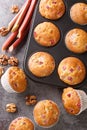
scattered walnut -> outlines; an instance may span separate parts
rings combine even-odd
[[[12,56],[12,58],[11,56],[8,60],[8,64],[14,66],[18,66],[18,62],[19,62],[17,58]]]
[[[6,105],[6,111],[12,113],[16,112],[17,110],[17,108],[15,104],[14,103],[10,103]]]
[[[19,7],[16,5],[12,5],[11,9],[10,9],[12,13],[18,13],[19,11]]]
[[[35,95],[29,95],[25,97],[26,103],[26,105],[35,105],[37,103],[37,99]]]
[[[8,28],[4,27],[1,27],[0,30],[0,35],[3,36],[7,35],[9,31]]]
[[[1,65],[0,68],[0,78],[4,72],[4,69]]]
[[[9,57],[7,55],[1,54],[0,55],[0,64],[3,65],[7,65],[8,63],[8,61]]]

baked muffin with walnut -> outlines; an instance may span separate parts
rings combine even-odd
[[[86,70],[85,66],[81,60],[75,57],[69,57],[65,58],[59,63],[58,68],[58,74],[60,79],[64,82],[70,85],[76,85],[82,82],[84,79],[86,75]]]
[[[65,44],[67,48],[71,51],[75,53],[83,53],[87,51],[87,32],[82,29],[76,28],[75,28],[71,30],[66,34],[65,40]]]
[[[35,27],[34,31],[33,35],[34,33],[34,38],[38,44],[42,45],[43,46],[48,47],[53,46],[57,44],[60,38],[60,32],[58,27],[52,23],[50,22],[44,22],[39,24]]]
[[[82,90],[72,89],[74,88],[69,87],[67,89],[66,87],[63,91],[62,95],[62,99],[64,107],[68,113],[74,115],[78,115],[83,111],[86,109],[87,109],[87,97],[86,93]]]
[[[18,117],[12,121],[9,126],[8,130],[34,130],[34,124],[33,123],[29,118],[25,117]]]
[[[85,3],[78,2],[80,3],[76,3],[71,7],[70,12],[70,16],[73,22],[74,22],[81,25],[86,25],[87,23],[87,4]]]
[[[55,20],[61,18],[65,12],[65,5],[63,1],[64,0],[41,0],[39,6],[39,11],[42,16],[48,19]]]
[[[29,71],[33,73],[32,74],[38,77],[45,77],[51,75],[55,68],[55,61],[53,57],[53,55],[52,57],[49,53],[45,52],[35,52],[37,53],[32,54],[29,59],[28,64]]]
[[[43,101],[39,101],[34,108],[33,113],[34,119],[37,124],[42,127],[47,128],[54,126],[58,121],[59,120],[60,112],[57,104],[50,100],[41,100]]]
[[[24,72],[21,68],[17,67],[9,67],[3,75],[2,74],[1,81],[2,86],[7,92],[12,93],[16,93],[14,92],[19,93],[20,93],[25,91],[27,87],[27,81],[26,76]]]

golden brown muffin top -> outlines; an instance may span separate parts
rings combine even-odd
[[[84,65],[82,61],[79,59],[75,57],[67,57],[65,58],[59,63],[58,68],[58,73],[61,80],[70,85],[75,85],[81,83],[84,79],[86,74],[86,70]]]
[[[28,65],[29,69],[35,76],[39,77],[43,77],[48,76],[54,71],[55,67],[55,60],[54,59],[49,53],[45,52],[37,52],[33,54],[29,59]]]
[[[19,117],[15,119],[10,123],[9,128],[9,130],[34,130],[34,125],[30,119],[26,117]]]
[[[62,96],[62,99],[64,107],[68,113],[73,114],[73,115],[78,114],[81,108],[81,103],[80,98],[78,94],[75,90],[76,89],[74,89],[70,87],[66,88],[63,90]]]
[[[87,51],[87,32],[82,29],[76,28],[75,28],[71,30],[66,34],[65,41],[65,43],[68,49],[76,53],[82,53]]]
[[[81,25],[86,25],[87,23],[87,4],[85,3],[76,3],[71,7],[70,12],[70,16],[72,20],[76,23],[80,24]]]
[[[33,112],[34,116],[34,118],[37,124],[44,127],[50,127],[56,123],[58,121],[59,117],[60,114],[59,109],[57,105],[57,103],[56,105],[53,101],[49,100],[43,100],[39,102],[38,102],[35,107]]]
[[[8,77],[9,83],[13,89],[17,92],[24,92],[26,89],[27,85],[27,81],[26,76],[22,69],[21,69],[18,67],[10,67],[8,70]]]
[[[41,0],[39,6],[39,11],[42,16],[48,19],[53,19],[51,20],[55,19],[53,20],[58,19],[61,17],[62,17],[63,13],[64,15],[65,9],[65,5],[63,1],[64,0],[58,0],[52,1],[54,0]]]
[[[53,45],[57,44],[58,40],[59,42],[60,36],[60,32],[57,26],[50,22],[44,22],[39,24],[35,27],[34,32],[34,37],[37,42],[38,43],[43,46],[50,47],[51,46],[55,46]]]

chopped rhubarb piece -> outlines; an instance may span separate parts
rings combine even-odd
[[[17,87],[17,84],[15,82],[14,87],[18,88]]]
[[[71,68],[70,71],[71,72],[75,71]]]
[[[50,8],[47,4],[46,8],[49,9]]]
[[[41,60],[39,63],[40,65],[44,63],[42,62]]]
[[[43,118],[45,118],[45,115],[43,114],[40,116]]]
[[[72,109],[70,109],[70,111],[72,114],[74,110]]]
[[[80,109],[81,107],[81,103],[78,103],[77,105]]]
[[[63,66],[62,69],[65,70],[66,70],[66,66]]]
[[[87,45],[85,47],[87,50]]]
[[[72,77],[70,76],[68,76],[68,80],[72,81]]]
[[[53,1],[52,3],[55,4],[57,3]]]
[[[38,33],[34,32],[34,37],[37,37],[37,34]]]
[[[79,71],[81,69],[79,65],[77,68]]]
[[[62,102],[65,103],[65,101],[66,100],[62,99]]]
[[[66,95],[69,97],[71,97],[71,94],[69,93]]]
[[[52,43],[50,44],[54,44],[55,43],[54,40],[49,41]]]

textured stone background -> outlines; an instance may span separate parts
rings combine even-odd
[[[28,88],[26,92],[21,94],[10,94],[5,91],[0,84],[0,130],[7,130],[9,125],[12,120],[19,116],[25,116],[29,117],[34,123],[32,112],[33,114],[33,107],[31,106],[26,106],[25,103],[25,95],[30,94],[34,94],[37,96],[38,100],[39,101],[43,99],[50,99],[57,103],[59,105],[60,111],[61,113],[59,122],[56,126],[49,129],[50,130],[87,130],[87,110],[78,116],[72,116],[66,113],[66,112],[63,107],[61,100],[61,96],[62,90],[61,90],[54,86],[43,85],[38,83],[33,82],[32,80],[28,79]],[[14,17],[14,14],[11,14],[9,10],[12,4],[18,4],[20,8],[25,1],[19,0],[0,0],[0,27],[3,26],[7,26],[8,22]],[[23,61],[25,48],[27,45],[26,46],[26,41],[27,37],[26,37],[22,44],[16,51],[11,54],[7,53],[9,55],[13,55],[17,57],[18,57],[20,64],[18,65],[22,68]],[[18,108],[18,112],[16,113],[10,114],[5,111],[5,105],[11,102],[16,103]],[[5,36],[7,37],[0,37],[0,48],[2,45],[3,43],[9,35]],[[43,130],[45,129],[38,127],[35,123],[35,130]],[[86,85],[86,87],[82,88],[84,90],[87,92]],[[1,54],[2,53],[4,52],[1,52],[1,47],[0,49]],[[9,67],[8,65],[7,67]],[[5,69],[7,69],[6,67]]]

